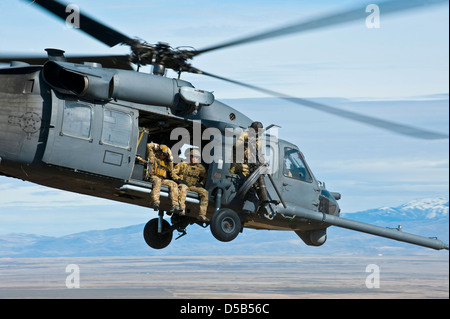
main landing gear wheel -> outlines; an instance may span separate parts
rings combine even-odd
[[[171,226],[166,220],[162,220],[162,229],[161,233],[158,233],[158,218],[154,218],[147,223],[144,228],[143,235],[146,243],[151,247],[155,249],[162,249],[168,246],[172,239],[173,233],[171,229],[170,231]]]
[[[211,220],[210,225],[211,231],[214,237],[220,241],[225,242],[231,241],[237,237],[242,228],[242,224],[239,216],[232,210],[224,208],[226,209],[221,209],[214,213]]]

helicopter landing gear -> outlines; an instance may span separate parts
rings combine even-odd
[[[220,241],[226,242],[231,241],[236,238],[238,234],[242,231],[242,224],[240,218],[237,213],[232,210],[226,208],[222,208],[213,214],[210,224],[211,231],[214,237]]]
[[[145,241],[149,246],[155,249],[160,249],[164,248],[168,246],[172,240],[173,234],[173,230],[170,225],[167,221],[163,219],[160,222],[160,218],[154,218],[145,225],[143,233]]]
[[[205,228],[209,224],[204,225],[193,218],[185,216],[182,216],[175,214],[172,215],[171,220],[172,225],[167,221],[163,219],[164,211],[159,211],[158,218],[151,219],[145,226],[143,232],[144,239],[147,244],[151,247],[155,249],[162,249],[166,247],[171,243],[173,236],[173,231],[176,230],[179,232],[179,236],[174,240],[176,240],[186,235],[186,227],[195,223]]]
[[[144,228],[143,235],[144,235],[144,239],[149,246],[155,249],[162,249],[168,246],[172,240],[174,227],[170,225],[170,223],[163,219],[164,211],[159,210],[158,214],[158,218],[155,218],[149,221]]]
[[[195,218],[173,214],[171,218],[172,225],[167,221],[163,219],[164,212],[160,211],[157,218],[152,219],[144,226],[143,234],[145,241],[149,246],[155,249],[162,249],[166,247],[171,243],[173,236],[173,231],[176,230],[180,233],[176,240],[186,235],[186,227],[195,223],[204,228],[210,226],[213,235],[218,241],[227,242],[234,240],[242,230],[243,226],[239,215],[231,209],[223,208],[215,212],[210,223],[204,223],[199,221]]]

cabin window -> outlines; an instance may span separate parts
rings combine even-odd
[[[92,107],[88,105],[82,104],[66,101],[64,108],[62,130],[62,134],[74,137],[89,139],[91,135],[92,115]]]
[[[115,110],[111,109],[104,109],[104,117],[102,135],[102,143],[124,148],[128,148],[130,143],[131,136],[132,130],[132,119],[130,114]]]
[[[312,182],[312,178],[307,168],[303,158],[301,154],[298,150],[290,148],[285,148],[285,154],[283,168],[283,175],[287,177],[307,182]]]

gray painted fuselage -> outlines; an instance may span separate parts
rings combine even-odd
[[[20,65],[15,67],[0,69],[0,174],[54,188],[141,206],[149,207],[149,194],[152,185],[143,179],[144,168],[135,162],[136,155],[145,152],[145,142],[139,143],[146,134],[154,141],[172,146],[178,141],[169,139],[171,131],[176,128],[184,128],[195,135],[195,123],[199,123],[200,129],[215,128],[221,132],[224,142],[226,128],[247,128],[253,121],[229,106],[217,101],[208,106],[196,104],[189,100],[191,94],[194,102],[198,93],[201,101],[211,101],[209,93],[194,89],[190,82],[130,71],[101,68],[95,65],[84,65],[50,61],[43,66]],[[317,181],[304,160],[303,155],[296,146],[286,141],[277,139],[270,146],[270,151],[278,160],[270,159],[273,185],[266,179],[270,199],[278,201],[280,194],[287,206],[272,204],[273,215],[247,214],[243,217],[245,227],[251,228],[295,231],[307,245],[320,246],[326,241],[326,227],[334,225],[436,249],[449,249],[440,241],[414,235],[402,234],[393,230],[339,218],[339,207],[334,196]],[[228,207],[240,213],[244,207],[243,201],[235,200],[240,184],[235,175],[229,173],[231,164],[220,160],[209,163],[207,188],[210,196],[207,216],[211,217],[218,207]],[[188,216],[196,217],[198,213],[198,196],[194,193],[189,193],[187,203]],[[303,165],[293,178],[292,173],[286,171],[285,163],[289,156],[295,156]],[[167,189],[163,187],[161,191],[161,208],[168,211]],[[182,91],[189,97],[179,96]],[[216,198],[220,198],[220,204],[216,205]],[[225,141],[221,147],[226,150]]]

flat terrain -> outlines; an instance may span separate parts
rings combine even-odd
[[[360,298],[449,298],[449,265],[448,254],[443,253],[443,257],[361,257],[303,256],[295,257],[213,256],[199,257],[195,256],[131,257],[111,258],[113,257],[66,258],[0,259],[0,298],[153,298],[236,299],[259,298],[272,299],[341,298],[345,299]],[[69,265],[74,265],[79,271],[79,288],[67,288],[66,281],[71,285],[77,282],[73,268],[65,269]],[[379,274],[379,288],[368,288],[365,282],[374,283]]]

